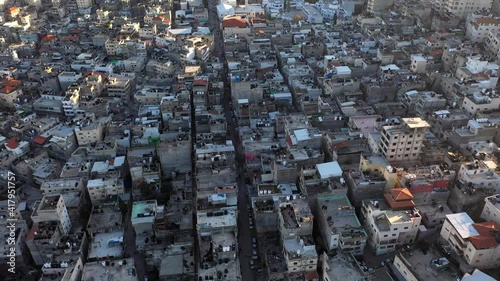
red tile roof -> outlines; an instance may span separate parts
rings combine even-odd
[[[16,80],[11,78],[6,78],[8,79],[4,79],[0,84],[0,92],[2,93],[9,94],[17,89],[22,83],[20,80]]]
[[[396,188],[389,191],[391,192],[391,196],[393,197],[395,201],[408,200],[414,199],[413,198],[413,196],[411,192],[408,188]]]
[[[208,85],[208,81],[203,79],[196,79],[198,80],[194,80],[192,84],[192,86],[206,86]]]
[[[386,200],[393,209],[407,209],[412,208],[416,205],[415,204],[412,199],[413,199],[413,196],[408,188],[395,188],[397,189],[393,189],[388,193],[384,194],[384,196]]]
[[[239,16],[235,16],[233,17],[229,17],[223,20],[222,24],[223,28],[235,28],[233,27],[239,28],[243,28],[247,27],[247,24],[245,20]]]
[[[51,34],[44,36],[41,40],[42,42],[46,42],[51,41],[56,39],[56,36]]]
[[[46,138],[42,136],[38,136],[33,139],[33,143],[37,144],[42,145],[45,143],[46,139]]]
[[[483,249],[496,248],[500,242],[496,239],[500,239],[500,225],[494,222],[483,222],[481,223],[474,223],[473,226],[480,235],[476,236],[469,237],[469,239],[476,249]]]
[[[5,145],[6,147],[11,149],[15,149],[19,146],[19,142],[17,138],[12,138],[8,140],[7,141]]]

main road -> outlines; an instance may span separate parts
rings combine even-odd
[[[237,170],[238,196],[238,208],[239,212],[238,227],[238,240],[241,277],[241,281],[254,281],[255,277],[253,272],[250,268],[250,260],[252,257],[252,233],[249,226],[249,212],[247,208],[249,205],[248,196],[246,196],[247,188],[244,180],[245,162],[245,158],[243,149],[238,132],[238,125],[232,115],[231,94],[230,83],[228,77],[228,69],[225,54],[223,34],[221,28],[221,23],[217,14],[216,6],[219,2],[216,0],[208,0],[208,4],[209,24],[214,36],[214,54],[224,65],[221,77],[224,83],[224,88],[223,103],[227,124],[227,128],[230,133],[233,144],[235,148],[235,158]]]

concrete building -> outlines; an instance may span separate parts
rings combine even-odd
[[[109,96],[114,97],[119,97],[124,99],[128,99],[135,90],[135,86],[133,80],[133,78],[126,75],[119,75],[113,74],[108,77],[107,91]]]
[[[453,270],[449,261],[447,258],[443,257],[436,251],[432,249],[424,254],[423,252],[418,249],[410,252],[405,251],[401,251],[396,254],[393,264],[390,265],[399,280],[409,281],[418,280],[432,280],[453,281],[457,280],[452,275]]]
[[[500,225],[500,194],[496,194],[496,195],[489,196],[484,199],[485,203],[485,205],[481,214],[480,218],[486,221],[491,221],[496,223]]]
[[[321,13],[312,5],[307,4],[303,4],[301,9],[304,14],[306,18],[306,21],[313,24],[322,24],[323,22],[323,17]]]
[[[376,255],[380,255],[395,251],[397,246],[409,244],[415,242],[421,221],[421,217],[419,211],[408,207],[404,208],[408,210],[395,210],[390,207],[400,205],[398,198],[406,193],[399,191],[394,191],[385,197],[387,198],[391,195],[393,201],[388,204],[383,200],[365,200],[362,204],[361,211],[368,234],[368,245],[370,245]],[[413,204],[407,200],[408,196],[404,196],[403,201],[408,203],[401,203],[407,206]]]
[[[500,107],[500,95],[495,93],[491,90],[484,90],[486,91],[476,92],[470,95],[466,95],[463,100],[462,107],[465,111],[474,116],[478,113],[487,111],[486,112],[498,110]]]
[[[366,244],[367,235],[356,216],[354,209],[345,195],[338,196],[321,196],[317,198],[317,216],[315,219],[319,229],[324,246],[329,251],[337,249],[345,253],[351,253],[354,255],[362,255]]]
[[[87,226],[90,236],[90,246],[88,258],[91,259],[95,259],[115,257],[121,257],[123,252],[123,247],[124,223],[122,220],[122,211],[117,203],[113,203],[111,204],[101,204],[93,207]]]
[[[426,71],[427,61],[426,57],[425,59],[422,55],[411,55],[411,70],[415,73],[425,73]]]
[[[13,79],[8,77],[9,78],[2,79],[0,83],[0,106],[2,106],[6,108],[14,108],[15,106],[14,105],[18,98],[23,94],[22,87],[22,81]]]
[[[283,244],[285,260],[288,267],[288,273],[301,273],[315,271],[318,263],[318,256],[315,249],[315,245],[312,236],[313,217],[307,201],[303,196],[294,200],[282,202],[279,206],[279,227],[281,238]]]
[[[191,140],[189,135],[184,135],[172,140],[161,141],[158,145],[158,155],[160,159],[160,162],[163,175],[169,176],[173,175],[172,172],[180,173],[191,172],[191,162],[189,158],[185,156],[191,152]]]
[[[132,208],[132,225],[136,233],[138,234],[136,240],[136,246],[138,247],[145,244],[145,238],[150,238],[155,235],[155,220],[158,213],[158,209],[159,207],[156,200],[150,200],[148,201],[142,201],[134,202]]]
[[[71,191],[82,192],[84,191],[84,178],[64,178],[62,179],[56,179],[44,181],[40,187],[40,189],[43,195],[63,194],[63,193]]]
[[[45,195],[41,201],[36,202],[33,208],[33,213],[31,214],[31,218],[34,223],[37,223],[51,221],[57,221],[63,234],[68,235],[71,229],[72,225],[68,211],[65,202],[63,195],[57,194],[59,195]]]
[[[485,40],[485,48],[488,54],[494,59],[498,62],[500,62],[500,32],[490,32],[492,31],[488,32],[488,35]]]
[[[488,36],[489,32],[495,34],[500,31],[500,18],[488,16],[484,16],[480,14],[471,14],[467,17],[466,26],[466,36],[469,41],[476,43],[485,42]]]
[[[79,126],[75,128],[75,135],[79,145],[82,146],[90,144],[94,144],[103,140],[104,136],[104,132],[106,123],[110,120],[110,115],[108,121],[106,118],[94,121],[86,120],[82,121]]]
[[[419,159],[425,136],[427,130],[430,126],[426,121],[420,118],[402,118],[401,124],[397,125],[385,125],[381,126],[381,141],[379,144],[380,150],[389,162],[398,161],[416,160]]]
[[[452,247],[452,248],[458,255],[463,256],[466,262],[473,267],[483,270],[497,268],[500,266],[500,241],[499,237],[500,231],[500,225],[494,222],[474,223],[467,213],[458,213],[446,215],[446,220],[441,231],[440,236],[441,242]]]
[[[434,1],[436,5],[438,10],[449,13],[455,16],[465,19],[469,14],[482,11],[483,10],[489,11],[492,6],[492,0],[485,0],[475,1],[461,0],[457,1],[449,0],[438,0]]]
[[[394,1],[376,0],[368,0],[367,9],[367,11],[372,13],[381,12],[394,4]]]
[[[137,274],[132,274],[135,270],[134,258],[127,258],[125,259],[120,259],[108,261],[98,261],[94,262],[86,263],[84,267],[81,281],[90,281],[95,280],[96,276],[100,276],[106,280],[112,280],[114,279],[124,281],[139,281]]]
[[[112,174],[108,175],[102,176],[102,178],[92,179],[87,182],[87,189],[91,200],[94,205],[96,205],[103,202],[110,201],[116,202],[119,196],[125,193],[123,181],[119,174]]]

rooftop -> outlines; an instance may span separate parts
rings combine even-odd
[[[94,262],[86,263],[83,272],[82,281],[138,281],[138,279],[134,265],[134,258],[128,258],[126,259]]]
[[[475,228],[473,227],[474,222],[467,213],[463,212],[462,213],[450,214],[446,216],[447,219],[450,223],[457,231],[460,234],[461,238],[465,239],[470,237],[473,236],[478,236],[479,234]]]
[[[62,195],[47,195],[43,197],[38,209],[38,211],[41,211],[54,210],[57,208],[57,204],[59,200]]]
[[[117,257],[121,256],[123,248],[122,246],[124,237],[123,238],[124,233],[123,230],[119,231],[100,233],[94,234],[91,244],[89,247],[89,259],[95,258],[112,257]]]
[[[205,229],[227,227],[236,227],[237,223],[237,211],[236,207],[229,207],[225,208],[221,208],[219,211],[211,211],[207,212],[205,211],[201,211],[197,213],[198,221],[198,226],[197,224],[198,229]]]
[[[412,272],[418,280],[430,280],[455,281],[456,279],[450,273],[446,268],[449,266],[449,261],[442,257],[438,252],[431,249],[430,251],[425,254],[421,251],[417,250],[410,252],[401,252],[397,254],[397,257],[403,262],[404,266]]]
[[[318,207],[320,206],[322,211],[327,219],[328,225],[333,233],[339,233],[343,230],[349,230],[353,228],[360,228],[361,225],[355,213],[354,207],[352,207],[348,199],[344,194],[340,196],[320,197],[317,198],[318,202]]]
[[[157,207],[157,201],[155,200],[151,200],[147,201],[142,201],[134,202],[132,208],[132,220],[139,219],[147,217],[151,217],[154,218]]]

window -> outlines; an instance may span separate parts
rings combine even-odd
[[[396,234],[392,234],[393,237],[397,235]]]
[[[410,227],[404,227],[404,229],[408,229]]]
[[[388,235],[384,235],[384,237],[388,237]]]
[[[394,228],[393,231],[397,231],[398,229],[399,228]]]

